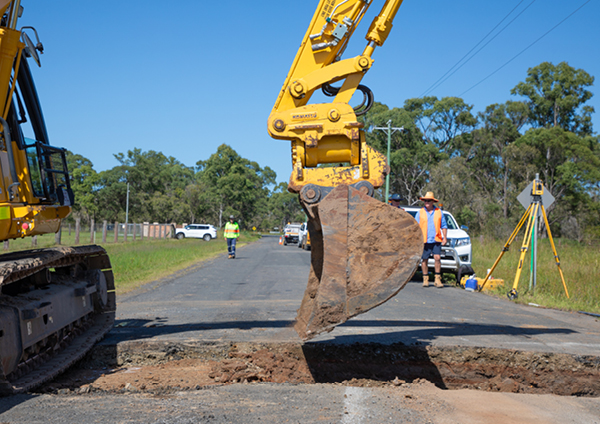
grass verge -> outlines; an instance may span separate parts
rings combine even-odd
[[[560,259],[560,264],[570,298],[567,297],[560,276],[549,239],[538,240],[537,263],[537,283],[535,288],[530,287],[531,263],[531,248],[525,255],[523,268],[517,289],[518,295],[516,302],[525,304],[532,303],[546,307],[572,311],[582,311],[600,314],[600,284],[598,284],[598,273],[600,258],[597,247],[585,246],[571,240],[555,239],[556,250]],[[500,254],[506,242],[481,237],[473,239],[473,267],[478,277],[484,278]],[[493,274],[494,278],[504,279],[504,286],[491,291],[491,294],[504,297],[513,286],[520,257],[522,240],[515,240],[501,259]]]
[[[117,294],[123,294],[152,281],[160,279],[205,260],[218,256],[219,254],[226,255],[227,247],[224,239],[220,233],[218,238],[209,242],[198,239],[186,239],[182,240],[170,239],[138,239],[134,242],[130,240],[126,243],[96,243],[106,249],[110,259],[114,275]],[[10,251],[25,250],[32,248],[31,239],[10,240]],[[54,247],[54,234],[50,234],[38,237],[38,244],[36,248]],[[242,236],[237,246],[241,246],[255,240],[259,237],[250,233],[242,232]],[[81,245],[90,244],[90,234],[82,233],[80,237]],[[62,245],[74,245],[74,236],[70,238],[63,234]]]

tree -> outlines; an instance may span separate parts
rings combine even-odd
[[[587,208],[592,193],[592,189],[600,180],[600,158],[598,154],[598,137],[582,137],[561,128],[539,128],[530,130],[515,143],[515,147],[527,147],[530,153],[525,160],[540,177],[548,189],[557,200],[549,210],[557,208],[551,219],[554,223],[562,221],[569,215],[577,214],[583,209]],[[528,180],[532,179],[534,175],[528,175]]]
[[[419,127],[423,134],[424,140],[428,143],[434,144],[440,151],[451,156],[455,153],[456,148],[455,141],[456,137],[474,128],[477,122],[476,118],[471,113],[473,105],[467,105],[462,98],[454,97],[445,97],[439,100],[435,97],[430,96],[419,99],[409,99],[405,101],[404,109],[410,113],[414,121]]]
[[[66,151],[67,165],[71,179],[71,187],[73,191],[75,200],[73,207],[73,213],[88,222],[91,218],[95,218],[99,208],[96,199],[96,193],[98,189],[99,180],[98,175],[94,169],[91,161],[81,155]]]
[[[525,103],[508,101],[504,104],[494,104],[487,107],[485,112],[479,113],[480,127],[469,134],[462,136],[459,145],[470,169],[472,178],[476,181],[480,191],[488,201],[497,202],[502,205],[503,217],[508,218],[509,201],[510,195],[514,193],[510,184],[510,161],[512,156],[508,154],[507,148],[521,136],[519,132],[527,120],[527,107]]]
[[[191,216],[189,205],[182,201],[187,186],[193,182],[193,169],[185,166],[172,157],[166,157],[163,153],[152,151],[145,152],[137,148],[127,152],[114,154],[120,165],[99,174],[99,183],[98,202],[102,205],[101,212],[103,218],[111,221],[115,220],[124,221],[126,213],[127,187],[129,182],[129,218],[130,222],[139,221],[178,222],[190,220]]]
[[[419,128],[419,124],[414,119],[414,115],[405,109],[397,108],[390,109],[385,105],[378,103],[371,109],[365,122],[368,130],[366,137],[369,144],[383,154],[387,154],[387,132],[373,129],[375,127],[387,127],[387,122],[391,121],[392,127],[398,128],[403,127],[404,131],[397,131],[392,134],[391,141],[390,167],[391,171],[390,180],[390,193],[400,194],[408,204],[415,204],[428,181],[430,168],[445,157],[434,144],[424,142],[423,134]]]
[[[298,194],[288,192],[286,183],[279,183],[274,189],[269,199],[268,206],[269,215],[264,217],[264,220],[261,226],[264,228],[272,228],[276,227],[283,228],[283,226],[289,222],[302,222],[306,220],[306,216],[301,206],[298,198]]]
[[[532,125],[537,128],[559,127],[579,135],[592,135],[591,115],[594,111],[593,107],[584,105],[592,96],[591,92],[585,88],[593,85],[594,78],[582,69],[575,69],[566,62],[561,62],[556,66],[549,62],[544,62],[539,65],[528,70],[528,75],[525,82],[521,82],[511,90],[511,94],[523,96],[529,99],[528,103]]]
[[[217,150],[207,161],[197,161],[197,179],[204,184],[207,189],[205,194],[211,206],[210,217],[217,222],[220,227],[223,223],[223,217],[232,214],[239,218],[240,225],[248,226],[253,222],[259,224],[255,220],[263,201],[269,196],[268,186],[275,184],[277,174],[268,167],[262,168],[257,163],[241,157],[230,146],[223,144]]]

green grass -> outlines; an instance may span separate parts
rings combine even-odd
[[[107,243],[101,243],[101,233],[97,238],[97,244],[105,248],[109,256],[115,278],[115,285],[118,294],[126,293],[146,283],[157,280],[221,254],[226,256],[227,252],[226,243],[220,232],[217,239],[207,242],[200,239],[186,239],[182,240],[170,239],[150,239],[146,238],[142,241],[138,238],[134,243],[130,236],[127,243],[113,243],[114,238],[107,237]],[[10,251],[32,249],[31,238],[10,241]],[[54,246],[54,233],[49,235],[39,236],[37,248],[41,248]],[[258,236],[243,232],[237,246],[242,246],[250,241],[256,240]],[[74,234],[70,237],[63,232],[62,245],[74,245]],[[90,232],[80,234],[80,245],[90,244]]]
[[[112,264],[117,293],[125,293],[145,283],[162,278],[182,269],[186,268],[204,260],[212,258],[220,254],[225,255],[228,249],[225,242],[222,238],[206,242],[196,239],[175,240],[173,239],[157,240],[129,243],[106,244],[101,245],[106,249]]]
[[[560,259],[560,264],[570,298],[567,298],[549,240],[538,240],[537,263],[537,284],[534,290],[530,288],[531,250],[526,253],[523,267],[517,290],[519,295],[516,302],[521,303],[533,303],[546,307],[574,311],[600,313],[600,284],[598,284],[600,257],[597,246],[585,246],[571,240],[555,239],[556,250]],[[478,277],[484,278],[488,269],[492,267],[502,250],[506,241],[478,238],[473,240],[473,267]],[[503,255],[493,274],[494,278],[504,279],[504,286],[492,291],[494,295],[505,296],[513,286],[521,251],[522,237],[512,243],[508,252]]]

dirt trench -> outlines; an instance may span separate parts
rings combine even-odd
[[[262,382],[303,384],[328,383],[365,387],[400,386],[427,381],[442,389],[473,389],[482,391],[600,397],[600,357],[528,352],[513,350],[464,347],[445,347],[368,344],[340,345],[319,343],[297,344],[268,344],[246,343],[216,344],[188,344],[131,342],[113,346],[98,346],[79,364],[53,381],[39,388],[37,392],[86,393],[92,391],[161,393],[176,390],[195,390],[213,385]]]

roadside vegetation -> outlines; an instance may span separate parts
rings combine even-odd
[[[186,268],[194,266],[205,260],[226,254],[227,247],[221,231],[217,238],[207,243],[201,239],[186,239],[182,240],[172,239],[149,239],[133,241],[125,243],[95,243],[105,248],[110,258],[116,286],[117,294],[123,294],[147,283],[166,277]],[[31,249],[31,238],[10,241],[10,251]],[[38,248],[42,248],[55,246],[53,233],[38,237]],[[237,246],[241,246],[259,238],[258,234],[251,232],[243,231]],[[63,245],[74,245],[74,236],[63,235]],[[90,233],[81,233],[81,240],[90,240]],[[90,244],[84,242],[79,245]]]
[[[600,260],[597,249],[591,248],[572,240],[558,239],[554,240],[570,299],[567,298],[549,240],[538,240],[537,263],[537,283],[535,289],[530,288],[531,248],[526,254],[522,271],[517,290],[519,295],[515,302],[527,304],[532,303],[544,307],[575,311],[581,311],[600,314],[600,285],[598,281]],[[490,238],[478,237],[473,240],[473,267],[478,277],[485,278],[487,270],[491,268],[501,252],[506,242]],[[492,277],[504,279],[504,286],[487,292],[497,296],[505,297],[513,285],[519,261],[522,238],[513,242],[508,252],[504,254],[494,272]]]

